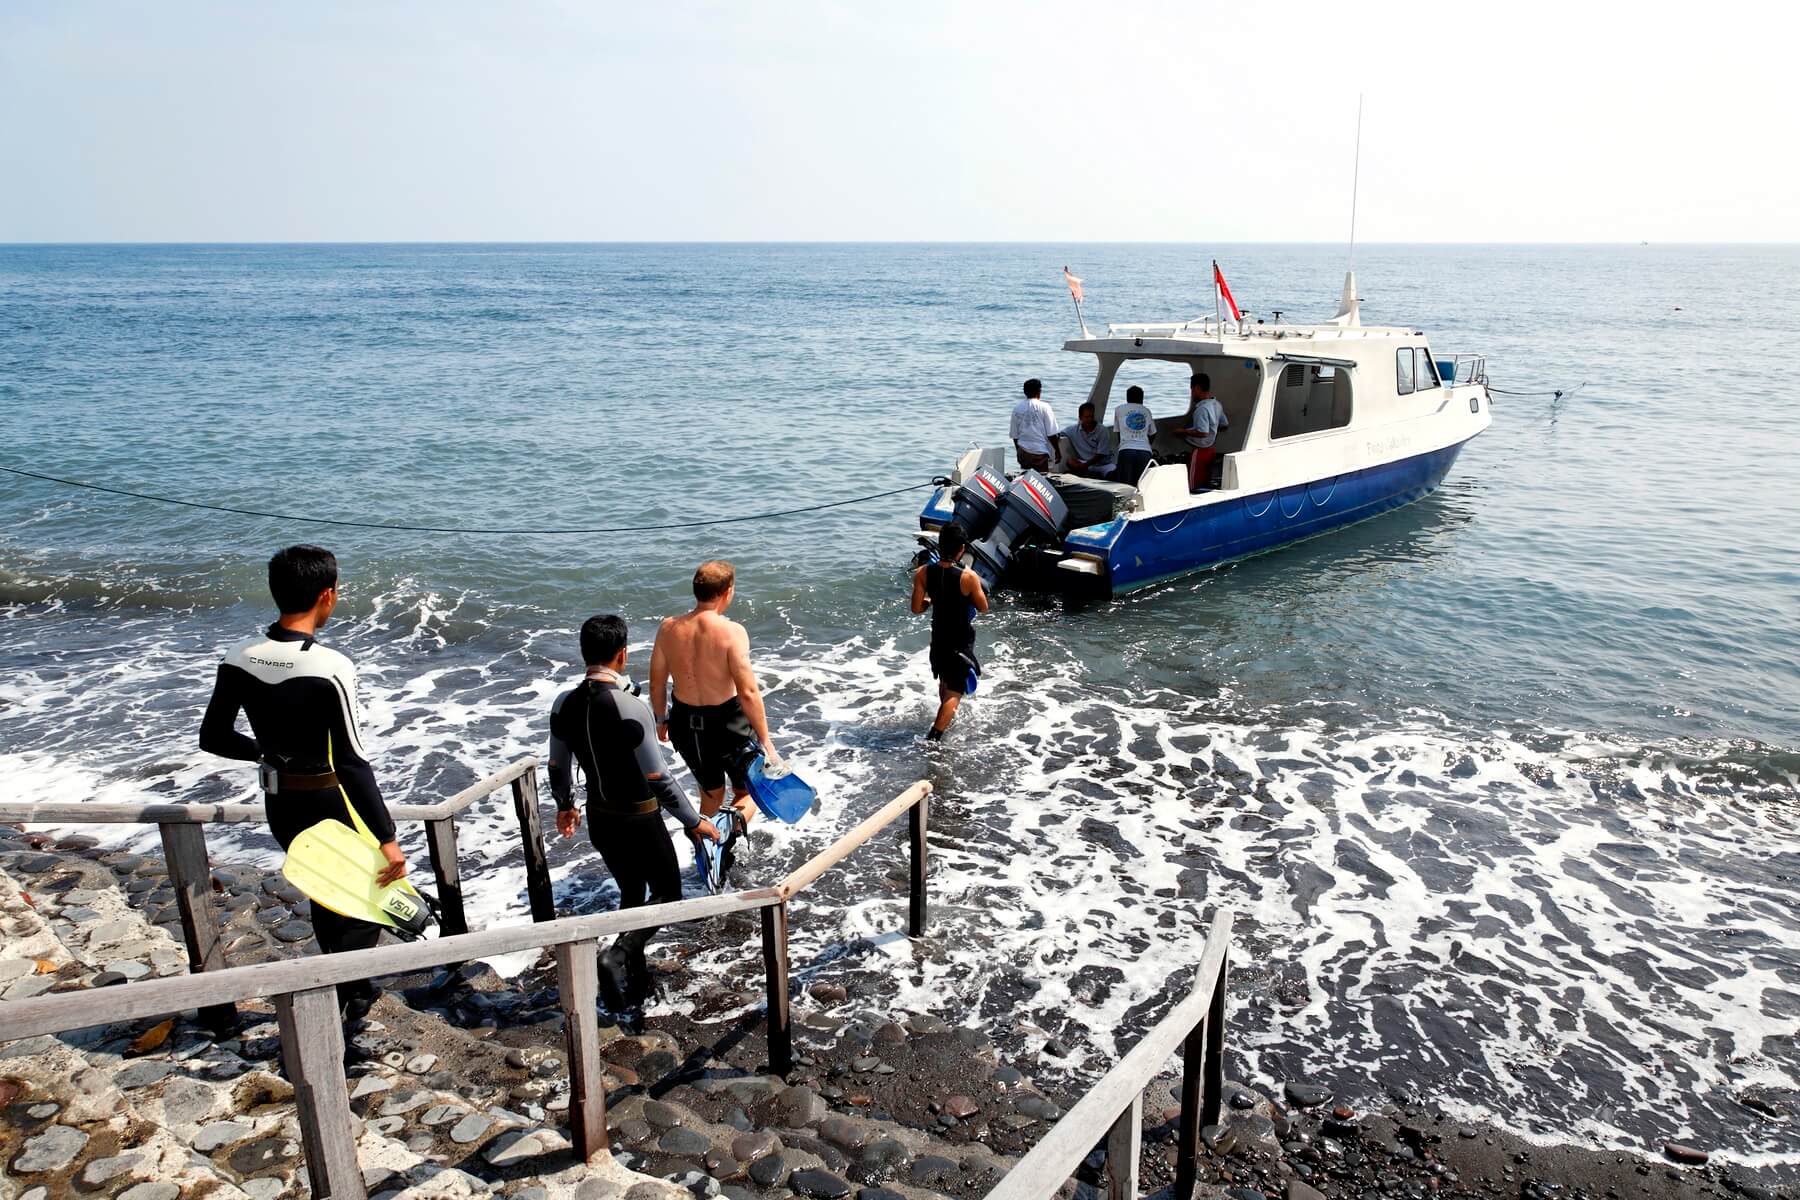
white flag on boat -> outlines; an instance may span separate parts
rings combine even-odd
[[[1072,275],[1067,265],[1061,270],[1065,281],[1076,303],[1081,303],[1084,298],[1081,279]]]

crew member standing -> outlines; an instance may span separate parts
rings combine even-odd
[[[564,838],[573,837],[581,821],[573,799],[571,761],[580,763],[586,783],[590,837],[620,889],[620,910],[680,900],[682,893],[676,851],[661,814],[665,809],[694,837],[719,838],[714,826],[696,813],[678,784],[667,774],[650,711],[643,702],[622,687],[629,631],[622,617],[597,615],[586,620],[580,631],[580,649],[587,670],[583,683],[557,697],[551,711],[548,774],[557,809],[557,829]],[[619,1014],[640,1006],[653,984],[644,949],[655,927],[622,933],[600,957],[599,982],[608,1008]]]
[[[1034,377],[1023,383],[1023,397],[1012,410],[1010,421],[1010,434],[1021,469],[1049,470],[1052,449],[1051,439],[1058,435],[1059,429],[1052,409],[1041,397],[1041,382]]]
[[[938,679],[940,706],[926,740],[941,741],[965,696],[973,690],[980,668],[975,652],[974,614],[988,612],[988,601],[979,575],[959,565],[966,548],[966,533],[957,523],[943,525],[938,536],[938,560],[916,569],[910,610],[917,615],[932,609],[932,634],[929,657],[932,673]]]
[[[378,843],[387,865],[375,877],[384,886],[404,876],[407,866],[360,738],[354,669],[348,658],[316,641],[317,632],[326,624],[338,599],[338,565],[332,552],[312,545],[295,545],[273,555],[268,566],[269,587],[281,615],[265,632],[234,647],[220,666],[199,735],[200,749],[232,759],[258,762],[269,829],[284,851],[303,830],[327,818],[343,821]],[[383,927],[338,914],[314,901],[310,918],[320,951],[330,953],[374,947]],[[346,1022],[361,1020],[378,993],[367,980],[337,986]],[[235,724],[240,710],[247,717],[253,736],[239,733]]]
[[[1118,436],[1118,463],[1114,476],[1116,481],[1135,486],[1152,460],[1152,438],[1155,432],[1155,419],[1151,411],[1144,403],[1144,390],[1135,384],[1127,389],[1125,402],[1114,409],[1114,421]]]
[[[1211,393],[1209,375],[1197,372],[1190,380],[1190,405],[1186,427],[1177,430],[1190,447],[1189,479],[1190,492],[1198,491],[1209,484],[1211,464],[1217,455],[1216,439],[1219,432],[1230,427],[1221,403]]]

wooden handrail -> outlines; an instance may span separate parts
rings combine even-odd
[[[0,1002],[0,1041],[172,1013],[203,1005],[234,1003],[304,989],[406,973],[493,956],[615,936],[622,933],[762,908],[782,902],[774,889],[757,889],[425,940],[384,945],[361,951],[297,958],[139,982],[128,985]]]
[[[267,822],[267,809],[264,803],[184,804],[36,803],[0,805],[0,822],[96,824],[154,823],[159,826],[169,880],[175,889],[191,972],[214,972],[225,969],[226,962],[216,914],[211,903],[211,865],[206,852],[204,826],[211,823]],[[556,917],[538,810],[536,759],[528,755],[436,804],[389,806],[394,821],[419,821],[425,825],[426,845],[437,887],[443,933],[448,937],[468,932],[457,851],[456,817],[485,796],[510,785],[526,869],[526,882],[533,919],[543,923]],[[230,1005],[222,1002],[205,1008],[207,1022],[223,1027],[234,1018]]]
[[[208,804],[156,803],[138,805],[94,802],[36,802],[0,804],[0,823],[101,824],[128,823],[222,823],[267,822],[266,805],[254,802]],[[537,759],[527,755],[499,771],[467,787],[446,800],[432,804],[406,804],[389,806],[390,815],[397,821],[437,821],[458,815],[478,800],[536,769]]]
[[[786,877],[776,888],[783,900],[790,899],[893,821],[902,813],[910,809],[933,790],[929,782],[919,781]]]
[[[1141,1097],[1146,1087],[1177,1048],[1187,1043],[1190,1061],[1196,1047],[1208,1061],[1204,1073],[1198,1060],[1185,1062],[1180,1155],[1193,1155],[1188,1133],[1217,1118],[1221,1043],[1214,1025],[1222,1024],[1224,980],[1233,914],[1223,909],[1215,913],[1191,992],[1145,1034],[1138,1044],[1088,1091],[988,1194],[985,1200],[1043,1200],[1058,1191],[1102,1137],[1115,1130],[1121,1115],[1134,1116],[1130,1136],[1111,1136],[1108,1148],[1115,1200],[1131,1200],[1136,1191],[1136,1152],[1141,1136]],[[1207,1075],[1206,1095],[1189,1095],[1188,1076],[1197,1080]],[[1178,1182],[1175,1193],[1178,1198],[1189,1194]],[[1211,1113],[1192,1111],[1194,1100]],[[1116,1160],[1128,1156],[1128,1170]]]

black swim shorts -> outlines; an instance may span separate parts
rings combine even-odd
[[[969,690],[968,680],[971,670],[979,671],[972,655],[956,650],[945,651],[933,646],[929,655],[932,673],[947,690],[959,694],[966,694]]]
[[[724,787],[727,774],[740,789],[746,786],[745,769],[757,750],[756,736],[737,699],[733,698],[723,703],[707,706],[691,706],[676,698],[672,701],[669,716],[669,735],[671,743],[694,776],[697,786],[704,791],[714,791]]]

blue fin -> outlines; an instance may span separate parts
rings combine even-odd
[[[734,834],[737,815],[727,805],[709,819],[721,835],[719,842],[701,837],[691,837],[695,850],[695,868],[698,881],[709,894],[719,894],[724,888],[724,847]]]
[[[759,753],[749,764],[745,772],[749,792],[755,804],[766,815],[787,823],[796,823],[810,813],[817,798],[817,792],[789,768],[773,774],[768,771],[764,757]]]

